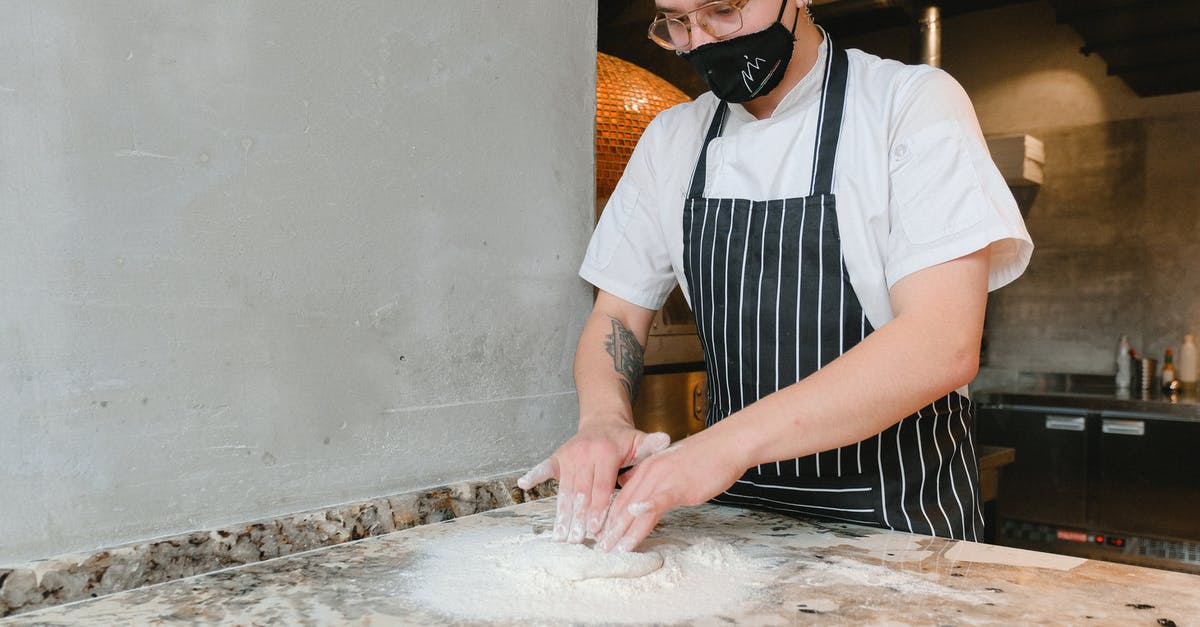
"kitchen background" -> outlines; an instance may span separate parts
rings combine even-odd
[[[1027,134],[1044,142],[1044,182],[1039,188],[1017,189],[1036,248],[1029,270],[1019,280],[989,297],[984,362],[973,388],[1002,387],[1016,382],[1020,372],[1113,373],[1118,338],[1125,333],[1139,353],[1162,360],[1165,348],[1178,348],[1185,333],[1200,332],[1200,273],[1192,269],[1200,255],[1200,43],[1200,24],[1188,0],[1127,2],[951,0],[942,3],[941,66],[962,84],[972,99],[985,136]],[[910,15],[919,3],[900,1],[815,0],[813,12],[842,45],[913,63],[916,22]],[[706,89],[689,65],[644,39],[644,30],[653,10],[639,0],[601,1],[599,50],[645,67],[694,97]],[[1080,33],[1105,30],[1132,39],[1150,55],[1131,77],[1140,88],[1169,95],[1141,97],[1099,57],[1080,53],[1087,43]]]
[[[592,221],[595,50],[624,56],[696,94],[696,79],[667,52],[621,54],[617,40],[644,43],[645,19],[629,19],[634,4],[611,0],[480,2],[471,12],[428,3],[91,4],[0,1],[0,179],[0,565],[245,521],[526,468],[572,432],[575,415],[570,359],[592,292],[574,276]],[[986,135],[1029,134],[1045,142],[1045,180],[1026,211],[1037,249],[1028,274],[990,298],[986,361],[976,386],[1003,386],[1023,371],[1110,373],[1119,334],[1153,357],[1200,326],[1197,214],[1200,180],[1200,91],[1140,98],[1097,57],[1081,55],[1082,37],[1045,0],[951,14],[943,20],[942,66],[967,87]],[[911,27],[845,35],[845,45],[911,61]]]

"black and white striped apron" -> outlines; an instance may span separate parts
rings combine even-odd
[[[704,197],[706,152],[711,141],[721,134],[728,111],[725,101],[718,106],[701,150],[683,216],[685,277],[707,364],[710,425],[765,396],[806,377],[856,345],[873,330],[850,283],[841,250],[833,190],[833,168],[840,133],[848,70],[847,52],[831,45],[826,60],[810,196],[766,201]],[[861,523],[931,535],[976,541],[982,530],[972,404],[954,391],[875,436],[842,448],[754,467],[713,502]]]

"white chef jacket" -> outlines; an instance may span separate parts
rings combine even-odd
[[[888,289],[906,275],[990,246],[989,290],[997,289],[1018,277],[1027,266],[1034,248],[1010,190],[990,157],[969,97],[951,75],[931,67],[906,65],[851,49],[843,129],[835,162],[834,191],[842,249],[849,278],[871,324],[877,329],[893,318]],[[579,275],[602,290],[648,309],[659,309],[677,281],[688,296],[683,264],[683,207],[705,132],[719,101],[711,92],[660,113],[645,130],[595,229]],[[819,99],[829,38],[819,47],[817,63],[765,120],[758,120],[739,104],[731,104],[724,132],[709,145],[705,197],[765,200],[810,196]]]

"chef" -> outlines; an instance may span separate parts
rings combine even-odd
[[[525,488],[553,477],[559,480],[555,537],[573,543],[592,535],[603,550],[632,550],[652,531],[661,516],[673,507],[711,502],[975,541],[983,535],[973,408],[965,388],[977,372],[987,292],[1016,279],[1027,266],[1033,247],[1012,196],[991,160],[970,101],[956,81],[937,68],[907,65],[842,48],[811,19],[806,0],[659,0],[650,38],[689,61],[713,91],[661,113],[646,129],[596,228],[579,273],[600,290],[578,344],[574,368],[581,414],[577,433],[518,482]],[[631,409],[643,368],[643,350],[653,316],[678,282],[694,313],[708,373],[709,424],[703,431],[670,446],[667,436],[635,430]]]

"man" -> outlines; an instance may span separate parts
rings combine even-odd
[[[972,409],[964,389],[976,374],[987,292],[1020,276],[1033,248],[1011,195],[988,154],[970,103],[960,86],[944,72],[925,66],[909,66],[838,47],[811,19],[806,0],[661,0],[650,38],[687,58],[714,91],[662,113],[648,126],[594,233],[580,274],[600,290],[577,347],[575,375],[580,405],[579,432],[519,482],[524,488],[555,476],[560,481],[555,537],[575,543],[592,534],[602,550],[632,550],[650,533],[663,513],[676,506],[714,502],[848,521],[959,539],[977,539],[982,531]],[[709,378],[709,426],[669,448],[664,434],[644,434],[633,427],[631,406],[642,370],[642,353],[651,319],[678,280],[695,314]],[[627,467],[620,492],[612,499],[619,469]]]

